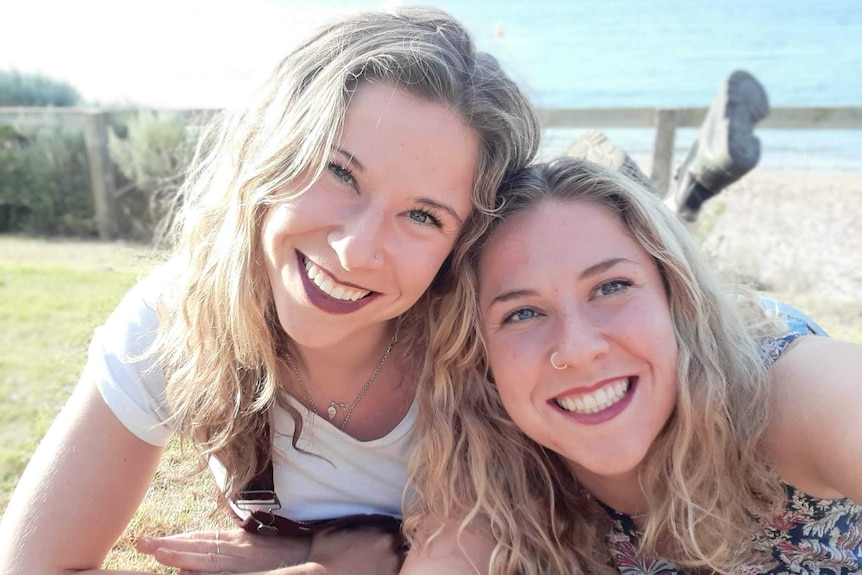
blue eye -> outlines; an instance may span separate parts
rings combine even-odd
[[[521,322],[530,320],[539,317],[539,313],[535,310],[531,308],[519,308],[505,315],[502,321],[503,324]]]
[[[355,185],[356,181],[352,172],[347,168],[330,161],[328,168],[335,178],[344,183],[351,185]]]
[[[594,295],[601,296],[608,296],[624,292],[633,285],[631,281],[616,279],[601,284],[594,290]]]
[[[441,227],[441,220],[435,213],[427,209],[421,208],[416,208],[409,210],[408,215],[411,221],[413,221],[419,224],[432,225],[436,227]]]

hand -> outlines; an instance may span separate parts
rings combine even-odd
[[[404,555],[401,549],[401,538],[399,534],[390,532],[375,526],[336,528],[320,531],[313,536],[309,553],[308,562],[320,565],[328,575],[346,574],[353,575],[371,575],[398,574],[404,559]]]
[[[282,567],[297,565],[306,562],[311,545],[311,536],[293,537],[256,535],[240,529],[228,531],[218,531],[186,533],[167,537],[145,538],[138,541],[137,546],[138,551],[152,555],[160,564],[180,569],[182,573],[247,573],[273,570]]]

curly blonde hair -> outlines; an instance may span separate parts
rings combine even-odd
[[[679,393],[675,410],[645,458],[640,480],[649,507],[640,552],[662,556],[684,569],[703,569],[726,573],[738,562],[758,518],[777,508],[784,499],[780,484],[761,455],[761,441],[767,425],[769,397],[766,369],[758,351],[757,338],[779,333],[783,326],[766,317],[757,305],[725,294],[691,235],[654,195],[624,176],[584,161],[564,158],[532,166],[506,181],[499,195],[497,217],[482,240],[471,246],[461,278],[463,289],[436,301],[438,319],[432,327],[430,352],[440,361],[432,370],[431,385],[421,389],[420,446],[410,477],[418,493],[406,525],[413,540],[421,545],[431,534],[422,527],[459,519],[462,530],[486,522],[496,542],[491,565],[493,573],[613,573],[606,535],[610,526],[607,514],[577,482],[558,455],[526,438],[506,415],[484,354],[477,297],[479,261],[483,246],[510,217],[547,201],[586,201],[602,206],[617,216],[631,235],[654,259],[663,278],[678,344]]]
[[[401,8],[392,13],[376,12],[355,15],[325,27],[283,59],[250,105],[217,120],[202,141],[182,192],[183,203],[174,237],[181,276],[160,311],[160,335],[155,347],[166,376],[167,396],[175,428],[205,456],[215,455],[227,470],[225,495],[232,499],[272,458],[271,445],[267,433],[270,409],[277,403],[287,408],[301,431],[300,414],[285,402],[277,373],[278,360],[289,343],[276,317],[259,238],[263,215],[269,206],[302,193],[324,172],[329,152],[335,144],[352,94],[362,82],[387,82],[417,97],[446,106],[479,135],[480,147],[472,192],[473,208],[457,243],[472,241],[483,232],[497,187],[508,172],[528,165],[537,150],[541,130],[531,105],[490,55],[477,51],[467,31],[445,12],[426,8]],[[424,359],[427,297],[402,318],[401,335],[405,352]],[[436,287],[444,292],[448,284],[441,279]]]

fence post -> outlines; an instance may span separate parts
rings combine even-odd
[[[117,227],[117,212],[115,185],[112,166],[108,151],[107,113],[100,111],[86,111],[83,116],[85,138],[98,233],[101,240],[112,240],[119,237],[119,231]]]
[[[677,124],[677,109],[658,109],[656,116],[656,132],[655,136],[651,179],[655,184],[660,196],[664,196],[668,193],[671,180],[675,135]]]

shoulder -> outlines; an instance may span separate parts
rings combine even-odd
[[[129,291],[124,297],[120,305],[126,304],[130,306],[143,306],[149,308],[153,308],[160,302],[164,300],[169,303],[176,299],[173,297],[181,272],[178,261],[170,260],[155,267],[145,276],[140,279]]]
[[[769,370],[769,378],[772,394],[772,415],[765,446],[770,461],[785,481],[812,495],[823,497],[849,497],[857,501],[862,500],[862,461],[854,455],[862,441],[862,419],[858,416],[862,408],[862,345],[822,337],[804,336],[793,342]]]
[[[136,334],[151,342],[158,327],[158,306],[163,302],[170,304],[178,272],[175,264],[168,262],[157,267],[128,291],[102,326],[96,330],[96,338],[122,343],[129,343],[126,336]]]
[[[862,370],[862,345],[830,338],[815,336],[803,336],[792,342],[770,370],[769,377],[771,386],[776,392],[776,402],[780,405],[809,409],[817,409],[825,404],[830,407],[839,407],[833,402],[859,397],[862,392]]]
[[[87,360],[80,379],[97,386],[106,404],[127,428],[144,440],[155,445],[161,445],[167,442],[172,430],[164,424],[171,417],[164,398],[165,390],[164,376],[152,349],[159,332],[158,306],[168,295],[177,273],[169,264],[158,267],[129,291],[104,323],[96,329],[89,346]]]
[[[475,521],[469,528],[463,529],[453,523],[448,524],[431,540],[408,553],[401,574],[418,575],[445,573],[471,575],[480,575],[489,572],[489,564],[496,543],[484,521]]]

